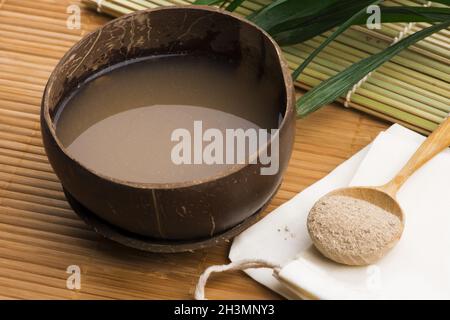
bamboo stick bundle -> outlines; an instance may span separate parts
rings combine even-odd
[[[377,70],[351,94],[341,97],[339,101],[349,106],[390,121],[400,123],[422,133],[428,133],[446,118],[450,111],[450,31],[442,30],[403,51]],[[403,30],[412,33],[427,27],[426,23],[409,24],[403,23],[385,23],[380,30],[372,30],[362,26],[353,26],[325,48],[304,71],[296,82],[297,86],[308,90],[354,63],[389,46]],[[138,10],[170,5],[190,5],[195,0],[103,0],[99,8],[97,0],[82,0],[87,6],[115,17]],[[306,59],[325,39],[331,31],[302,43],[282,48],[289,65],[293,70]],[[266,0],[250,0],[243,2],[235,12],[240,15],[245,16],[257,10],[270,1]],[[384,2],[388,6],[404,5],[419,6],[428,4],[420,1],[395,0]],[[432,6],[442,6],[437,3]]]

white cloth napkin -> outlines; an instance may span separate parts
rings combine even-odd
[[[339,265],[321,256],[313,247],[306,228],[306,219],[310,209],[319,198],[334,189],[351,185],[380,185],[390,180],[403,166],[425,138],[422,136],[399,125],[394,125],[385,132],[380,134],[373,143],[342,164],[326,177],[303,191],[240,235],[234,240],[229,256],[232,261],[243,259],[264,259],[284,266],[277,276],[273,277],[273,271],[268,269],[252,269],[245,271],[257,281],[288,298],[351,299],[375,298],[384,299],[450,299],[450,150],[446,150],[432,160],[408,180],[398,194],[398,199],[405,213],[406,219],[404,234],[397,246],[375,265],[364,267],[354,267]]]

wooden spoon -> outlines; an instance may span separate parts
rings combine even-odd
[[[346,196],[366,201],[383,209],[397,216],[401,222],[401,227],[395,237],[383,247],[371,252],[363,253],[356,255],[350,252],[343,252],[337,253],[330,245],[329,241],[324,241],[317,230],[317,225],[312,229],[310,218],[308,216],[308,230],[315,246],[323,255],[339,263],[350,265],[366,265],[374,263],[385,255],[399,240],[403,231],[404,219],[404,215],[402,210],[396,199],[397,192],[410,176],[431,159],[445,149],[450,146],[450,116],[431,134],[410,159],[407,163],[391,181],[384,185],[376,187],[354,187],[339,189],[331,192],[318,201],[322,201],[328,196]],[[319,231],[326,231],[324,229]]]

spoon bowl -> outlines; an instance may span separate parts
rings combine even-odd
[[[385,247],[380,248],[379,250],[364,254],[354,254],[350,253],[344,254],[332,250],[322,238],[315,235],[310,225],[310,219],[308,219],[308,229],[315,246],[325,257],[342,264],[349,265],[368,265],[374,263],[385,255],[389,250],[395,246],[400,239],[403,231],[404,221],[404,214],[401,207],[394,197],[384,190],[384,186],[382,187],[355,187],[343,188],[335,190],[322,197],[318,202],[325,198],[333,196],[344,196],[365,201],[377,206],[386,211],[398,217],[401,223],[401,227],[398,232]]]

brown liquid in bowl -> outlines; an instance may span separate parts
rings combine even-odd
[[[90,79],[60,105],[56,118],[56,133],[68,153],[88,168],[107,176],[126,181],[148,183],[169,183],[191,181],[218,175],[229,169],[232,164],[175,164],[171,158],[172,149],[178,143],[170,140],[174,129],[186,128],[194,141],[194,121],[202,121],[203,132],[209,128],[215,128],[221,131],[225,137],[225,129],[277,128],[279,116],[273,106],[278,103],[278,98],[272,83],[259,79],[257,70],[213,57],[176,55],[157,57],[120,65],[101,72]]]

